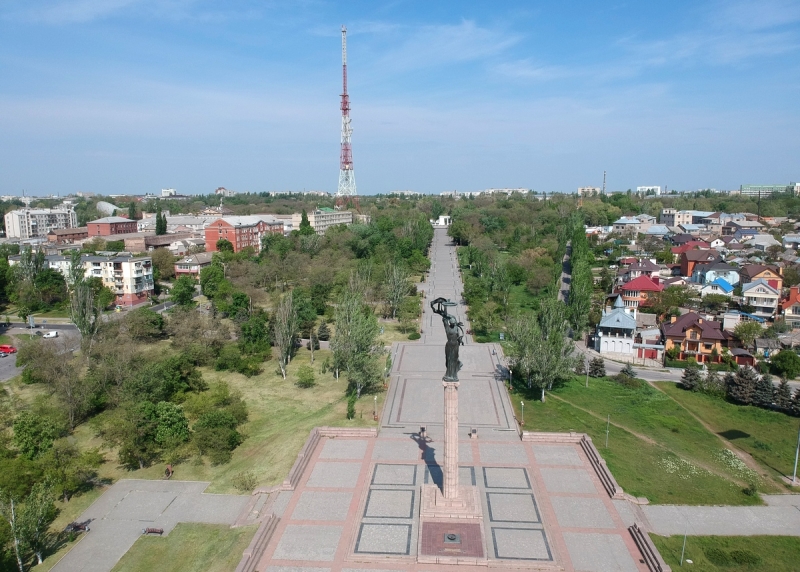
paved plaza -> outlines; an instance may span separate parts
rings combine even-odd
[[[491,568],[512,566],[521,570],[640,571],[648,570],[620,512],[579,444],[521,441],[503,380],[504,370],[493,344],[477,344],[467,335],[459,356],[464,365],[459,375],[459,483],[478,487],[482,519],[468,520],[420,519],[421,486],[442,483],[444,335],[440,317],[432,314],[428,301],[441,296],[459,303],[448,311],[467,324],[454,250],[443,230],[437,230],[431,252],[432,266],[428,281],[419,288],[425,292],[422,340],[414,343],[398,343],[393,346],[393,370],[378,437],[323,437],[315,447],[305,471],[283,506],[276,508],[277,524],[254,569],[260,572],[298,572],[452,570],[454,561]],[[472,429],[477,430],[477,440],[468,436]],[[419,435],[424,425],[428,436]]]

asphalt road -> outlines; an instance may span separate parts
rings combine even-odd
[[[45,324],[41,326],[37,326],[34,330],[30,330],[25,323],[12,323],[9,328],[4,328],[2,333],[13,337],[20,340],[34,332],[58,331],[59,338],[66,339],[70,341],[74,341],[76,347],[80,341],[80,335],[75,325]],[[21,373],[23,369],[16,367],[16,354],[11,354],[4,358],[0,358],[0,383],[6,382]],[[55,340],[46,339],[45,342],[50,342]]]

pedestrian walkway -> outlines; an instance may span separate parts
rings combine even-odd
[[[248,496],[203,494],[210,482],[134,480],[122,479],[113,485],[79,517],[78,522],[90,521],[90,532],[83,534],[79,540],[51,570],[55,572],[109,572],[147,528],[163,529],[163,535],[168,535],[177,524],[183,522],[232,525],[250,499]]]

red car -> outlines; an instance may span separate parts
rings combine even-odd
[[[9,353],[16,353],[17,351],[18,350],[14,347],[9,345],[0,345],[0,352]]]

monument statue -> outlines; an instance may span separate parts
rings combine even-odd
[[[446,368],[446,372],[443,381],[450,382],[458,382],[458,371],[463,367],[459,359],[459,346],[463,344],[463,323],[457,321],[455,317],[447,313],[447,307],[451,307],[457,304],[440,297],[430,302],[433,312],[442,316],[443,323],[447,339],[445,348]]]

